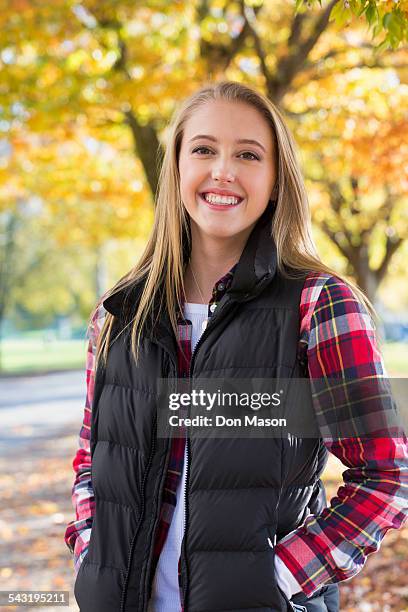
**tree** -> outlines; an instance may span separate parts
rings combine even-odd
[[[131,202],[134,195],[119,188],[123,198],[115,192],[116,176],[132,149],[138,161],[131,176],[140,185],[140,212],[149,210],[157,189],[161,144],[165,139],[165,125],[178,100],[209,79],[228,78],[243,79],[261,89],[291,117],[297,137],[300,132],[302,115],[313,114],[313,105],[307,102],[310,88],[324,89],[329,82],[333,98],[348,73],[358,68],[368,73],[390,69],[402,74],[406,67],[405,51],[374,47],[366,27],[367,22],[375,27],[376,35],[393,34],[392,44],[405,37],[406,12],[404,3],[329,2],[321,7],[314,2],[307,8],[303,3],[260,1],[198,0],[194,3],[157,1],[153,6],[139,6],[129,1],[106,0],[102,3],[91,0],[80,3],[64,0],[48,5],[35,4],[28,0],[14,0],[9,10],[14,8],[8,28],[2,30],[3,62],[7,65],[4,113],[12,134],[14,124],[23,125],[29,135],[40,134],[31,189],[43,195],[55,213],[57,226],[61,227],[61,210],[70,223],[72,232],[60,231],[61,241],[91,235],[95,242],[134,229]],[[83,134],[91,141],[111,146],[118,154],[120,162],[109,178],[109,168],[102,169],[84,153],[70,152],[81,145]],[[110,215],[100,205],[104,200],[111,202]],[[307,149],[307,136],[298,143]],[[392,24],[402,20],[398,32]],[[120,214],[126,215],[127,223],[121,223]],[[355,223],[363,217],[354,215]],[[299,106],[301,98],[308,103]],[[60,148],[66,153],[58,157]],[[95,178],[102,171],[102,180]]]
[[[342,86],[334,85],[331,76],[321,83],[318,90],[310,86],[302,100],[292,100],[297,109],[305,98],[313,101],[313,108],[299,110],[297,133],[302,142],[306,160],[306,173],[312,184],[313,216],[317,225],[347,260],[347,270],[374,302],[380,284],[385,278],[392,258],[408,237],[407,191],[408,183],[408,166],[403,162],[407,149],[405,141],[408,125],[405,110],[408,100],[406,88],[400,86],[393,71],[376,70],[367,75],[356,70],[348,75]]]

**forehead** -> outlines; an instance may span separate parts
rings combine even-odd
[[[199,134],[203,134],[215,136],[219,141],[223,140],[230,141],[247,138],[254,138],[263,144],[267,150],[271,148],[273,140],[270,126],[267,121],[256,108],[246,103],[220,100],[205,103],[195,110],[186,122],[184,129],[184,136],[183,141],[186,142],[191,138]]]

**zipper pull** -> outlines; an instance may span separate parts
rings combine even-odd
[[[272,539],[271,541],[270,537],[267,538],[269,545],[271,548],[275,548],[273,547],[276,546],[277,540],[277,536],[275,532],[273,543],[272,544]]]

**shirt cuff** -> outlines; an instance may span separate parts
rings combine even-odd
[[[277,554],[275,554],[274,561],[275,571],[275,575],[278,585],[288,598],[289,599],[297,593],[303,591],[300,585],[293,575],[282,560],[281,560]]]

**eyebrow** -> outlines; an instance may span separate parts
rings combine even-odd
[[[251,139],[239,139],[235,141],[238,144],[250,144],[255,145],[259,147],[266,153],[265,147],[262,144],[255,140]],[[214,142],[218,142],[216,138],[210,135],[196,135],[188,142],[190,142],[201,139],[206,139],[210,140]]]

